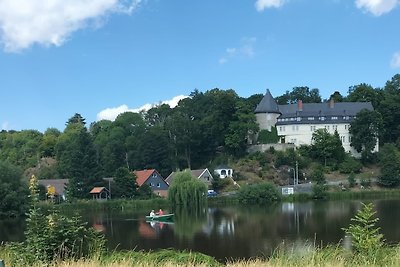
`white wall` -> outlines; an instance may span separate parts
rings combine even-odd
[[[350,123],[337,123],[335,124],[303,124],[287,125],[277,126],[277,131],[279,136],[285,136],[285,143],[292,143],[297,146],[306,145],[312,145],[312,135],[315,130],[326,128],[329,133],[333,134],[336,129],[340,137],[343,146],[346,152],[350,152],[355,156],[360,155],[350,145],[351,141],[351,137],[349,133]],[[374,148],[374,152],[378,152],[378,145]]]

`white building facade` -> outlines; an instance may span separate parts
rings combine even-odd
[[[351,142],[351,136],[349,132],[351,122],[356,118],[356,114],[363,109],[373,110],[371,102],[342,102],[336,103],[332,100],[326,103],[303,103],[299,99],[297,103],[284,105],[278,105],[268,90],[266,94],[255,110],[257,121],[261,130],[271,130],[271,125],[276,127],[278,135],[281,143],[291,143],[298,147],[302,145],[312,145],[312,136],[315,131],[319,129],[325,129],[332,134],[337,131],[340,137],[343,146],[346,152],[350,152],[357,157],[359,154],[354,148],[350,146]],[[378,142],[373,152],[378,152]]]

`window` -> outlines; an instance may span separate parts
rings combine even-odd
[[[292,126],[292,131],[295,131],[296,129],[295,125]]]
[[[334,131],[337,130],[337,125],[333,125],[332,128]]]
[[[151,182],[150,185],[150,187],[153,187],[154,185],[155,184]]]
[[[345,141],[345,136],[340,136],[341,142],[344,143]]]
[[[301,117],[297,117],[297,121],[301,121]]]
[[[337,120],[339,118],[336,116],[332,116],[331,120],[332,119],[333,120]]]
[[[330,126],[329,125],[325,125],[325,128],[328,132],[330,130]]]
[[[160,188],[161,186],[161,184],[159,183],[157,183],[157,187]]]
[[[299,129],[299,126],[297,124],[296,126],[296,131],[300,130]]]
[[[316,130],[316,126],[310,126],[310,129],[312,132]]]
[[[281,125],[279,128],[280,133],[281,132],[283,131],[283,127]]]
[[[351,143],[351,136],[348,137],[349,143]]]
[[[314,117],[308,117],[308,120],[314,120]]]

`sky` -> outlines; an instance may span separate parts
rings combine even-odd
[[[296,86],[306,86],[319,89],[323,98],[328,98],[335,90],[346,96],[350,86],[367,83],[375,87],[383,87],[396,73],[400,73],[400,0],[205,0],[201,1],[167,0],[0,0],[0,130],[15,130],[34,129],[43,132],[51,126],[64,131],[66,121],[76,113],[80,113],[88,124],[103,119],[113,120],[119,114],[126,111],[134,111],[164,102],[173,105],[196,89],[204,92],[213,88],[234,89],[241,98],[264,92],[268,88],[275,97]]]

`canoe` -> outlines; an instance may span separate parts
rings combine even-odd
[[[166,214],[164,215],[147,216],[146,217],[146,221],[158,221],[162,222],[167,221],[172,221],[173,219],[174,214]]]

